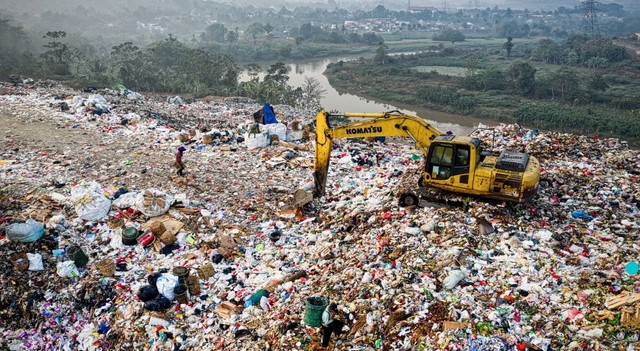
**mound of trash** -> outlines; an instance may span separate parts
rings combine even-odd
[[[120,88],[83,93],[53,82],[31,82],[27,84],[3,84],[0,107],[3,120],[24,123],[29,132],[4,131],[4,145],[0,151],[0,251],[7,259],[0,262],[0,348],[11,350],[114,350],[137,349],[170,350],[322,350],[322,312],[330,303],[338,306],[332,317],[345,323],[341,333],[331,336],[331,350],[633,350],[640,336],[640,281],[638,275],[640,220],[640,153],[622,141],[526,129],[513,125],[497,125],[492,132],[483,130],[478,136],[497,150],[524,150],[541,160],[542,180],[538,195],[529,203],[513,204],[462,197],[462,206],[399,207],[394,191],[404,175],[421,165],[421,154],[408,139],[387,138],[384,142],[365,140],[335,140],[325,196],[301,207],[293,206],[293,190],[313,185],[313,112],[280,105],[272,106],[276,122],[267,124],[253,116],[265,105],[242,98],[195,99],[149,97]],[[172,164],[177,147],[184,146],[185,177],[178,176]],[[38,129],[49,138],[30,138]]]

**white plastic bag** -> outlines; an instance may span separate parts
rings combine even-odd
[[[128,192],[126,193],[121,195],[113,201],[113,205],[118,207],[119,208],[123,209],[127,208],[134,207],[138,194],[137,192]]]
[[[172,302],[175,298],[174,289],[178,284],[178,277],[168,273],[164,273],[158,278],[156,282],[156,286],[160,294]]]
[[[59,262],[57,265],[57,273],[60,277],[64,277],[69,278],[77,277],[80,275],[78,270],[73,260],[69,260],[67,261]]]
[[[447,277],[447,278],[444,279],[443,284],[444,288],[448,290],[452,290],[458,283],[466,277],[466,274],[461,270],[452,270]]]
[[[88,183],[82,183],[76,186],[71,189],[71,201],[73,202],[76,212],[81,219],[92,221],[99,221],[106,217],[111,208],[111,202],[102,192],[102,188],[97,182],[92,182]]]
[[[36,254],[27,253],[29,264],[28,270],[31,271],[39,271],[44,270],[43,264],[42,257],[41,255],[36,253]]]

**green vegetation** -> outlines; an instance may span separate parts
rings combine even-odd
[[[419,72],[435,72],[441,75],[455,76],[460,77],[465,76],[467,69],[463,67],[441,66],[417,66],[412,68]]]
[[[362,59],[356,62],[340,62],[329,66],[327,72],[330,82],[340,91],[346,91],[389,103],[405,103],[453,113],[465,114],[512,123],[518,123],[528,127],[568,131],[606,136],[616,136],[636,144],[640,142],[640,79],[640,62],[629,56],[625,50],[608,39],[591,40],[574,34],[562,43],[544,39],[521,43],[516,39],[511,39],[513,60],[506,59],[505,41],[488,46],[450,47],[434,46],[413,55],[392,56],[384,67],[373,61]]]
[[[445,41],[450,42],[452,43],[465,41],[465,37],[463,33],[458,30],[455,30],[448,28],[444,30],[435,34],[434,33],[433,40],[436,41]]]
[[[516,10],[495,8],[471,8],[448,12],[392,10],[380,5],[370,10],[349,10],[334,4],[275,8],[260,4],[245,6],[212,1],[86,0],[80,5],[74,0],[35,0],[27,2],[10,1],[3,5],[0,15],[0,80],[16,75],[38,78],[63,80],[71,85],[115,86],[121,84],[132,90],[195,96],[216,95],[241,95],[272,102],[315,107],[322,92],[316,81],[308,80],[300,90],[289,86],[284,62],[340,55],[372,57],[354,62],[341,62],[329,67],[330,81],[341,90],[389,102],[398,102],[547,128],[554,126],[607,134],[623,133],[625,138],[638,139],[637,126],[640,107],[640,64],[627,55],[640,47],[640,39],[633,35],[640,27],[640,15],[614,3],[599,5],[599,20],[602,36],[581,37],[583,13],[579,6],[554,10]],[[239,73],[246,68],[251,78],[246,82],[238,82]]]
[[[306,23],[291,30],[296,39],[274,38],[272,24],[251,23],[241,37],[238,27],[230,31],[221,23],[209,24],[199,36],[199,41],[181,41],[171,34],[141,47],[129,40],[112,46],[105,52],[98,52],[90,45],[78,46],[78,38],[59,30],[46,32],[40,47],[31,45],[37,38],[30,37],[27,31],[8,20],[0,20],[0,79],[6,79],[11,75],[27,75],[33,78],[39,78],[63,80],[74,86],[115,86],[121,84],[134,91],[181,94],[197,97],[209,95],[241,95],[278,104],[288,104],[296,106],[318,106],[321,95],[318,81],[307,81],[303,87],[295,89],[287,84],[288,78],[285,65],[280,59],[285,58],[290,59],[328,56],[338,54],[357,54],[374,51],[377,46],[382,63],[387,59],[387,49],[382,38],[371,32],[360,34],[326,29]],[[242,62],[251,64],[252,75],[249,82],[238,82]],[[263,68],[254,62],[274,62],[266,70],[266,75],[262,81],[258,77]]]

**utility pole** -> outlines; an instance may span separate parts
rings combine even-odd
[[[597,19],[597,6],[599,2],[592,0],[587,0],[583,2],[582,1],[581,5],[583,12],[583,17],[581,27],[585,36],[590,37],[594,41],[600,37],[600,30]]]

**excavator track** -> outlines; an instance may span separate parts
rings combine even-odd
[[[433,187],[425,186],[420,182],[422,171],[424,168],[424,163],[419,166],[407,169],[401,177],[396,188],[396,192],[399,206],[404,207],[416,206],[417,207],[433,207],[437,208],[448,207],[464,207],[471,197]]]

